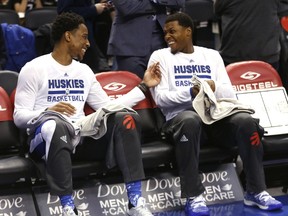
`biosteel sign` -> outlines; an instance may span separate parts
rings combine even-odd
[[[240,78],[245,80],[245,83],[242,83],[238,77],[237,82],[235,79],[233,86],[234,91],[247,91],[259,89],[263,89],[279,87],[277,83],[275,83],[272,81],[264,81],[265,78],[261,78],[261,74],[256,72],[250,71],[249,71],[240,75]],[[236,83],[239,81],[241,83]]]

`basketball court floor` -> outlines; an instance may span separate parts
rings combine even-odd
[[[210,216],[288,216],[288,195],[280,195],[282,196],[277,196],[276,198],[281,201],[284,205],[283,209],[278,211],[271,211],[269,212],[263,211],[253,207],[247,207],[242,204],[244,203],[240,201],[238,202],[227,204],[221,204],[209,205],[210,212]],[[178,210],[174,211],[170,211],[158,213],[153,214],[156,216],[185,216],[184,210]]]
[[[268,188],[267,191],[285,205],[282,210],[268,212],[252,207],[247,207],[243,205],[243,188],[238,177],[235,167],[233,163],[219,165],[202,167],[202,182],[205,188],[205,192],[203,195],[210,210],[210,216],[288,216],[288,194],[283,192],[281,187]],[[126,216],[128,202],[125,186],[119,173],[100,177],[102,178],[79,179],[74,181],[74,190],[73,197],[80,216]],[[45,181],[36,183],[32,186],[22,185],[15,186],[11,188],[0,188],[0,216],[63,216],[58,196],[51,196]],[[180,178],[174,171],[163,172],[155,171],[147,174],[147,179],[142,181],[142,195],[146,200],[147,206],[155,216],[185,216],[183,208],[185,204],[185,199],[181,199]]]

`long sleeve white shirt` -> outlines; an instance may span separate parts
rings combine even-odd
[[[171,54],[170,48],[166,48],[155,51],[152,54],[149,61],[148,66],[156,62],[160,62],[160,69],[162,74],[162,78],[160,84],[152,89],[151,90],[152,95],[156,103],[161,109],[167,120],[168,120],[174,117],[179,113],[185,110],[192,108],[192,100],[190,92],[192,85],[191,79],[193,74],[197,75],[200,79],[209,79],[214,80],[216,89],[215,94],[216,98],[235,98],[235,94],[232,87],[231,83],[225,68],[222,58],[218,52],[214,50],[202,47],[194,46],[194,52],[190,54],[179,52],[175,54]]]
[[[118,98],[112,102],[95,77],[95,75],[91,69],[86,65],[74,60],[70,65],[64,66],[54,60],[51,54],[47,54],[34,59],[26,64],[21,70],[19,75],[15,98],[14,121],[17,126],[21,128],[26,128],[29,120],[36,117],[48,107],[52,106],[59,102],[71,103],[76,109],[76,114],[72,116],[70,120],[78,120],[84,116],[84,106],[86,102],[95,110],[110,103],[117,103],[132,107],[145,98],[145,96],[140,89],[136,87],[124,96]]]

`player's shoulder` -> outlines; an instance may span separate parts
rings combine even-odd
[[[42,55],[35,58],[25,64],[25,66],[36,67],[42,67],[48,64],[49,64],[51,57],[52,59],[51,54],[44,54],[46,55]]]
[[[215,54],[218,55],[219,53],[219,51],[214,49],[200,46],[194,46],[194,51],[199,52],[211,54]]]
[[[221,58],[221,56],[218,50],[217,50],[210,48],[198,46],[194,46],[194,52],[195,52],[202,55],[203,56],[210,58]]]
[[[83,77],[86,76],[84,77],[88,76],[90,80],[91,75],[92,76],[96,76],[95,75],[93,71],[87,64],[80,62],[76,60],[73,60],[72,64],[74,69],[76,70],[74,71],[81,71],[81,75],[82,73]]]
[[[152,53],[160,54],[164,54],[171,53],[170,50],[170,48],[163,48],[156,50]]]
[[[167,48],[162,48],[154,51],[151,56],[153,58],[161,59],[165,59],[169,56],[172,55],[172,54],[169,47]]]

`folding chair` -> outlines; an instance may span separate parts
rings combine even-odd
[[[17,85],[18,77],[19,73],[14,71],[6,70],[0,70],[0,86],[2,86],[5,90],[9,96],[10,97],[12,92],[14,91]]]
[[[0,137],[0,185],[9,184],[13,184],[21,179],[25,179],[27,184],[31,184],[31,178],[34,173],[33,164],[29,159],[25,157],[20,140],[19,130],[15,125],[13,121],[13,107],[10,100],[8,95],[4,89],[0,86],[0,132],[1,130]]]
[[[52,23],[55,19],[57,15],[57,8],[55,7],[42,7],[44,8],[39,8],[26,11],[25,15],[25,19],[24,26],[32,30],[35,30],[41,26],[45,24]]]
[[[5,9],[0,9],[0,23],[16,24],[20,24],[20,19],[16,11],[15,10]]]

